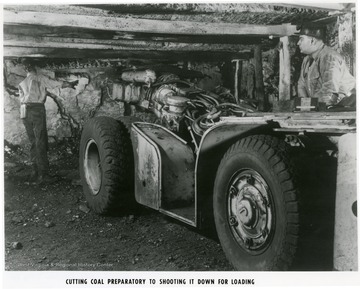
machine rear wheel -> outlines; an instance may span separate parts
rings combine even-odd
[[[288,157],[285,143],[274,137],[261,135],[247,137],[234,144],[224,156],[219,166],[215,181],[213,202],[215,223],[220,242],[227,257],[236,269],[253,271],[262,270],[286,270],[292,263],[296,251],[299,231],[299,218],[297,192],[294,182],[294,177]]]

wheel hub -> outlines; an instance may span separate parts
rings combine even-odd
[[[248,169],[239,172],[235,175],[230,183],[228,194],[228,218],[231,231],[238,244],[244,249],[252,254],[257,254],[266,249],[270,242],[270,239],[274,229],[273,220],[274,210],[271,204],[271,194],[267,184],[260,174],[253,170]]]
[[[238,213],[240,221],[245,225],[251,227],[254,223],[254,218],[256,214],[256,210],[255,206],[251,200],[247,199],[242,199],[244,200],[240,200],[238,207]]]
[[[100,158],[97,143],[92,139],[88,141],[88,142],[85,149],[84,162],[84,172],[86,181],[93,195],[97,195],[99,193],[101,185],[102,179],[102,172]]]

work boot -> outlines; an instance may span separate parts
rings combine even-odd
[[[47,174],[41,174],[38,176],[37,183],[38,185],[51,184],[57,181],[57,178],[46,173]]]

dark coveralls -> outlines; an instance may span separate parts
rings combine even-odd
[[[49,164],[47,153],[48,147],[48,140],[46,120],[45,102],[47,93],[46,88],[52,89],[61,86],[62,82],[55,81],[44,75],[33,72],[29,72],[26,77],[19,85],[19,93],[21,106],[21,111],[20,116],[22,119],[31,144],[30,155],[30,161],[36,172],[43,176],[48,174]]]

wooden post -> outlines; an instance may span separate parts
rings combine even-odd
[[[243,61],[240,61],[239,64],[239,68],[237,77],[238,83],[238,87],[237,85],[239,97],[241,96],[242,85],[241,81],[242,77],[242,73]]]
[[[235,62],[236,66],[235,65],[234,82],[234,96],[237,103],[239,104],[239,95],[241,91],[241,79],[242,61],[239,59],[235,59],[231,61],[234,62]]]
[[[291,96],[291,70],[290,59],[289,42],[289,38],[290,37],[286,36],[280,38],[280,42],[281,46],[279,58],[280,63],[279,80],[279,101],[290,100]]]
[[[246,82],[247,94],[247,98],[252,99],[254,98],[254,70],[253,59],[249,59],[251,60],[247,61],[246,76]]]
[[[259,102],[259,110],[262,111],[266,111],[268,107],[269,102],[268,101],[268,97],[265,95],[264,90],[263,73],[262,58],[261,45],[255,45],[254,49],[255,69],[255,87],[256,97]]]
[[[347,64],[352,74],[355,75],[355,64],[354,66],[355,60],[355,50],[353,38],[353,24],[352,17],[353,17],[352,13],[348,13],[338,17],[338,36],[340,52],[344,57]]]
[[[233,83],[233,75],[234,73],[231,61],[231,59],[225,59],[223,64],[224,65],[220,66],[220,71],[222,76],[223,86],[231,90],[232,93]]]

